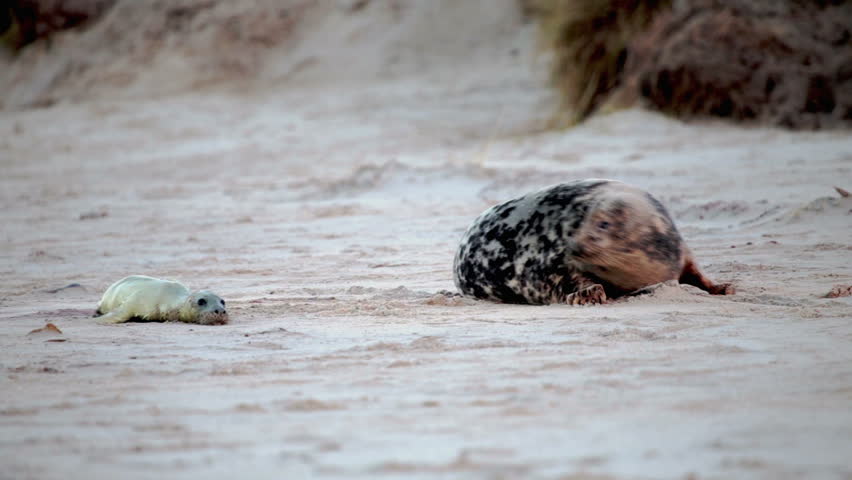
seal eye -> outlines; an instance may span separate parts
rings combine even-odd
[[[225,301],[220,299],[220,302],[222,306],[225,306]]]
[[[207,303],[206,299],[202,298],[198,300],[197,304],[200,306],[205,306]]]
[[[610,223],[606,221],[602,221],[597,224],[599,229],[604,230],[608,229],[608,228],[610,225]]]

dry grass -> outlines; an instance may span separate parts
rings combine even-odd
[[[13,51],[17,50],[20,46],[21,41],[20,36],[20,29],[19,24],[10,7],[3,8],[0,8],[0,48],[6,48]]]
[[[0,48],[4,48],[14,53],[18,52],[29,44],[49,37],[57,32],[77,27],[97,18],[113,6],[116,0],[7,0],[0,3]]]
[[[571,125],[583,120],[600,108],[623,81],[629,43],[634,36],[646,30],[657,13],[669,9],[672,0],[530,0],[531,9],[540,21],[540,47],[554,54],[551,80],[560,93],[561,101],[559,112],[554,120],[556,126]]]
[[[852,17],[852,3],[817,0],[689,0],[670,13],[659,15],[649,30],[631,41],[626,90],[633,90],[645,106],[685,119],[712,117],[747,123],[759,123],[796,129],[847,128],[852,126],[852,45],[849,40]]]
[[[551,78],[562,99],[551,127],[570,126],[595,113],[640,104],[683,119],[710,117],[802,129],[852,127],[852,77],[849,73],[852,45],[849,40],[852,17],[852,3],[835,0],[687,0],[673,4],[673,0],[527,0],[525,8],[539,19],[541,48],[553,54]]]

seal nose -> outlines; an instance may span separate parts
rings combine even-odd
[[[215,313],[218,314],[224,313],[224,310],[221,310],[217,308],[216,310],[215,308]]]

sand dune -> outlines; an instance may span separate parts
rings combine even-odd
[[[389,72],[356,62],[371,73],[362,80],[283,80],[274,71],[252,88],[231,81],[189,88],[195,82],[163,66],[186,53],[162,53],[134,73],[129,87],[112,89],[89,77],[12,95],[12,104],[57,95],[53,107],[0,112],[0,277],[0,478],[350,478],[848,478],[852,428],[852,297],[823,298],[836,286],[852,285],[852,198],[842,198],[832,187],[852,188],[852,139],[846,132],[802,133],[714,124],[684,124],[643,111],[627,111],[600,117],[567,132],[540,132],[553,102],[535,62],[508,52],[493,63],[490,48],[459,50],[471,62],[417,63],[418,35],[407,27],[375,33],[391,2],[371,2],[360,21],[334,20],[350,13],[324,13],[323,28],[368,32],[351,47],[376,52],[371,65],[387,65],[389,52],[400,52],[412,68]],[[645,187],[667,205],[708,276],[738,286],[734,297],[712,297],[692,287],[668,285],[649,295],[595,307],[501,305],[440,295],[452,286],[451,263],[457,241],[473,217],[493,203],[547,184],[583,177],[610,177]],[[121,276],[136,273],[177,279],[194,288],[210,288],[228,300],[232,324],[218,327],[171,324],[98,325],[90,315],[103,289]],[[469,29],[499,35],[503,18],[515,18],[521,31],[508,42],[531,46],[521,17],[490,11]],[[399,26],[426,16],[425,2],[406,2]],[[293,49],[324,60],[321,40],[298,42]],[[149,96],[159,77],[177,79],[174,93]],[[424,59],[461,45],[450,37],[446,47],[426,44]],[[62,334],[27,334],[48,322]],[[413,46],[399,46],[401,31],[409,32]],[[217,5],[214,12],[245,8]]]

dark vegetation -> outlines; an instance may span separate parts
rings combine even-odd
[[[530,0],[526,6],[540,21],[541,45],[553,53],[552,81],[562,98],[559,123],[568,125],[585,119],[594,113],[638,103],[682,118],[713,117],[806,129],[852,125],[852,2],[837,0],[586,0]]]

